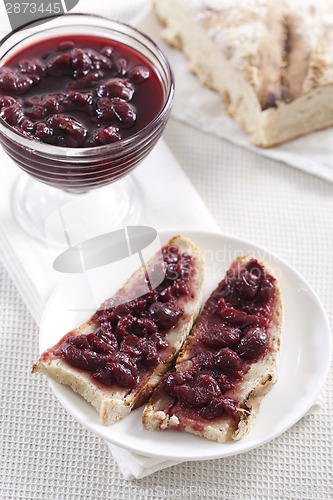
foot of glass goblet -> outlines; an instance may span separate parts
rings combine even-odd
[[[15,217],[20,226],[32,237],[44,242],[51,244],[61,243],[64,235],[59,233],[59,228],[56,224],[52,224],[52,215],[58,214],[68,222],[72,217],[73,223],[81,225],[77,230],[83,237],[87,231],[91,233],[91,227],[97,235],[128,225],[136,224],[140,216],[141,206],[140,188],[133,179],[129,176],[106,186],[80,194],[67,192],[47,185],[37,181],[28,175],[22,174],[15,186],[12,195],[12,206]]]

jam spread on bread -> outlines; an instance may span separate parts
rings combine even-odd
[[[178,323],[184,312],[180,305],[192,298],[191,281],[194,269],[194,259],[186,253],[181,253],[177,246],[166,246],[162,248],[164,279],[160,285],[135,299],[120,304],[114,299],[109,299],[95,314],[91,319],[96,328],[93,332],[87,335],[77,335],[69,333],[53,350],[53,355],[62,358],[73,367],[90,372],[92,378],[96,383],[108,386],[115,384],[131,389],[137,387],[141,380],[163,360],[163,353],[168,354],[168,334]]]
[[[91,36],[75,36],[68,38],[53,38],[26,48],[7,61],[0,69],[0,117],[22,135],[53,145],[78,148],[99,146],[115,142],[133,135],[150,123],[163,107],[163,88],[157,72],[145,57],[126,45],[115,41]]]
[[[204,275],[204,263],[202,253],[191,240],[180,235],[174,236],[143,265],[138,268],[115,293],[102,304],[92,316],[61,337],[57,343],[44,351],[32,368],[32,373],[40,372],[69,387],[88,401],[98,412],[101,424],[108,425],[126,417],[132,410],[141,406],[147,401],[163,376],[170,368],[182,345],[188,335],[199,312]]]
[[[189,417],[194,417],[200,427],[200,419],[210,420],[227,415],[236,421],[240,418],[237,409],[237,387],[252,364],[265,354],[269,346],[270,327],[276,305],[276,295],[275,280],[256,259],[252,259],[243,265],[236,261],[227,272],[225,279],[221,282],[206,302],[205,306],[195,325],[195,336],[189,338],[184,354],[177,363],[177,370],[166,375],[161,384],[166,395],[167,407],[165,411],[170,415]]]

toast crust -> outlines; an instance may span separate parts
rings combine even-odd
[[[238,392],[239,405],[237,409],[239,416],[239,421],[236,425],[233,419],[225,416],[212,422],[205,423],[204,427],[198,428],[194,421],[188,419],[183,423],[176,413],[170,417],[164,410],[167,400],[159,398],[158,389],[154,392],[143,413],[142,421],[145,428],[152,430],[178,429],[221,443],[231,440],[240,440],[249,432],[257,415],[263,398],[277,381],[278,360],[282,323],[282,305],[280,293],[277,283],[275,283],[277,300],[270,329],[270,342],[268,351],[265,356],[252,363],[251,367],[244,376]],[[191,334],[187,339],[176,360],[176,369],[184,369],[184,362],[189,356],[189,348],[196,336],[196,327],[194,327]],[[248,255],[235,260],[243,265],[254,257]],[[260,262],[270,274],[272,274],[266,263]]]
[[[32,373],[41,372],[62,384],[67,385],[93,405],[99,414],[101,423],[105,425],[113,423],[125,417],[131,410],[140,406],[146,402],[161,378],[169,368],[179,350],[190,331],[200,309],[203,282],[204,278],[204,264],[201,252],[190,239],[178,235],[169,240],[167,246],[177,246],[181,253],[185,252],[194,257],[195,277],[193,284],[194,297],[190,300],[186,301],[182,306],[184,313],[174,328],[167,334],[170,347],[168,357],[159,363],[142,386],[132,390],[123,388],[115,384],[109,388],[93,382],[90,377],[88,372],[70,366],[64,359],[47,356],[49,350],[42,354],[39,360],[32,366]],[[122,297],[144,277],[144,271],[141,267],[133,274],[116,295]],[[61,343],[68,335],[91,334],[97,327],[92,318],[62,338],[57,345]],[[155,256],[147,263],[148,267],[154,262]]]

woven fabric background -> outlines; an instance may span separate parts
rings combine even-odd
[[[0,499],[64,500],[69,499],[169,500],[177,498],[192,498],[259,500],[328,500],[333,497],[332,449],[333,435],[333,395],[332,372],[323,390],[323,406],[317,413],[307,416],[278,438],[262,447],[244,454],[224,459],[187,463],[158,472],[141,480],[125,481],[104,443],[73,420],[60,405],[49,388],[45,377],[29,375],[31,366],[38,356],[38,328],[2,265],[0,269],[1,401],[1,450]],[[251,240],[278,254],[301,272],[318,293],[332,324],[333,316],[333,185],[290,167],[248,152],[171,119],[164,136],[171,149],[202,197],[223,232]],[[137,12],[132,0],[126,21]]]

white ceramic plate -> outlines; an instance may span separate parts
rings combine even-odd
[[[220,444],[189,434],[175,431],[147,431],[141,424],[142,408],[137,409],[120,422],[109,426],[101,426],[97,412],[85,400],[66,387],[50,380],[50,385],[60,402],[73,417],[90,430],[109,442],[144,455],[169,459],[190,460],[218,458],[237,454],[260,446],[281,434],[298,421],[314,404],[327,375],[330,363],[331,343],[330,329],[326,315],[315,293],[305,280],[284,261],[250,242],[220,234],[197,231],[180,231],[184,235],[190,237],[203,252],[206,264],[206,273],[204,295],[205,300],[223,277],[226,270],[236,256],[249,253],[269,264],[278,279],[284,306],[284,321],[278,382],[264,399],[258,416],[251,432],[239,442]],[[40,349],[44,350],[57,342],[65,333],[86,320],[95,307],[88,278],[82,275],[69,275],[55,290],[47,305],[42,319],[40,333]],[[165,244],[174,234],[179,234],[178,229],[176,232],[166,231],[159,233],[161,243]],[[117,276],[123,283],[129,276]]]

